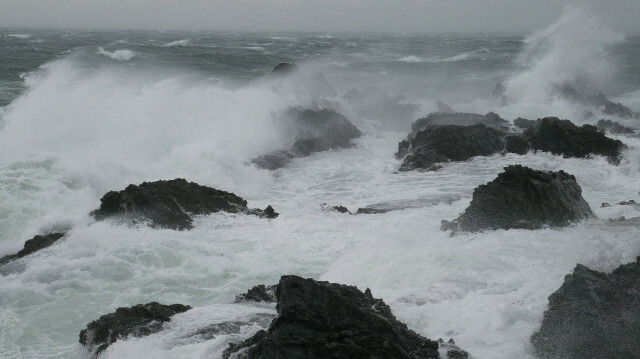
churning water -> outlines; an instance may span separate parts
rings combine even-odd
[[[399,162],[393,157],[398,142],[407,135],[412,121],[436,110],[437,99],[459,111],[485,113],[492,110],[507,119],[558,116],[582,125],[608,117],[591,108],[596,117],[583,121],[584,108],[553,95],[552,87],[559,82],[589,83],[614,99],[640,112],[640,37],[615,35],[578,10],[571,10],[550,27],[528,36],[494,35],[262,34],[186,32],[117,32],[0,30],[0,256],[17,252],[28,238],[45,231],[70,229],[68,236],[53,246],[21,260],[0,277],[0,358],[70,358],[87,356],[78,343],[78,334],[89,322],[119,307],[151,302],[191,304],[195,309],[175,317],[163,333],[118,342],[102,355],[108,358],[219,358],[229,342],[243,339],[260,329],[260,324],[243,326],[240,333],[204,338],[192,334],[205,325],[276,312],[272,305],[229,304],[234,296],[259,283],[274,284],[282,274],[294,274],[369,288],[391,305],[395,315],[412,329],[429,338],[452,338],[477,358],[531,358],[530,336],[538,329],[549,297],[578,262],[606,272],[640,255],[639,228],[613,225],[608,218],[640,216],[640,211],[631,206],[600,208],[600,203],[637,199],[640,188],[640,138],[618,137],[629,146],[619,167],[602,158],[566,159],[545,153],[480,157],[467,162],[446,164],[441,171],[396,173]],[[598,218],[564,229],[497,231],[453,236],[439,230],[441,219],[453,219],[469,204],[474,187],[491,180],[510,163],[546,170],[564,170],[574,175]],[[201,217],[191,232],[135,228],[94,221],[87,213],[98,207],[102,194],[131,184],[178,177],[235,193],[247,199],[250,207],[273,206],[282,215],[272,221],[241,215],[217,214]],[[251,158],[290,146],[292,139],[273,115],[292,106],[315,105],[335,108],[365,133],[351,149],[325,152],[293,161],[288,167],[272,172],[252,167]],[[322,210],[322,203],[356,208],[374,205],[398,209],[384,214],[352,216]],[[283,79],[268,75],[279,62],[296,62],[301,71]],[[502,107],[489,98],[494,87],[500,81],[512,102]],[[343,95],[355,88],[372,97],[357,105]],[[613,119],[638,130],[640,124],[629,119]],[[390,96],[381,102],[380,89]]]

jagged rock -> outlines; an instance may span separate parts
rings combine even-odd
[[[610,274],[594,271],[578,263],[572,274],[567,275],[561,287],[549,297],[549,306],[546,312],[540,330],[530,338],[540,359],[553,359],[557,358],[568,359],[607,359],[616,358],[635,359],[640,358],[640,279],[640,256],[635,262],[620,266]]]
[[[505,149],[507,152],[519,154],[524,155],[529,151],[530,147],[529,141],[526,137],[522,136],[513,135],[505,137]]]
[[[410,330],[393,316],[390,309],[382,300],[373,298],[368,289],[363,293],[355,287],[306,279],[295,276],[282,276],[276,291],[278,316],[271,324],[268,331],[261,331],[251,338],[242,343],[230,345],[223,355],[224,358],[322,358],[439,358],[438,343],[425,338]]]
[[[608,132],[612,134],[634,134],[635,132],[633,129],[623,126],[616,122],[609,120],[602,119],[597,122],[596,126],[600,129]]]
[[[315,153],[337,148],[348,148],[353,146],[351,140],[361,136],[361,132],[342,115],[331,109],[311,110],[306,110],[298,108],[291,108],[286,112],[285,117],[291,120],[295,132],[296,140],[289,150],[279,151],[256,158],[252,161],[257,167],[273,170],[282,167],[294,158],[299,157],[305,157]]]
[[[161,331],[163,323],[169,321],[173,315],[184,312],[192,307],[179,304],[168,305],[164,305],[154,302],[145,304],[140,304],[127,308],[119,308],[113,313],[107,314],[88,324],[86,329],[81,330],[79,337],[79,342],[87,348],[91,353],[98,354],[103,351],[110,345],[120,339],[126,338],[130,336],[137,337],[145,336]]]
[[[298,70],[298,66],[294,63],[280,63],[274,67],[272,71],[272,74],[277,75],[287,75],[294,72]]]
[[[509,122],[493,112],[490,112],[485,115],[470,113],[446,113],[438,112],[436,113],[431,113],[424,118],[419,119],[412,124],[412,134],[425,129],[428,125],[446,125],[469,126],[480,124],[502,131],[508,131]]]
[[[276,285],[265,286],[261,284],[253,287],[247,291],[247,293],[236,296],[236,302],[247,302],[251,301],[256,302],[265,302],[270,303],[276,301],[276,295],[275,293],[276,289]]]
[[[596,127],[591,125],[584,125],[580,128],[567,120],[561,120],[555,117],[546,117],[537,122],[536,126],[525,131],[525,135],[530,139],[532,149],[570,157],[584,158],[594,154],[605,156],[613,163],[619,163],[621,151],[627,147],[621,141],[608,138],[605,134]]]
[[[245,200],[235,194],[200,185],[183,179],[176,179],[167,181],[145,182],[140,185],[129,185],[124,191],[112,191],[102,196],[100,208],[90,213],[98,220],[109,218],[123,219],[129,222],[148,222],[150,226],[180,230],[192,228],[192,216],[197,215],[204,215],[222,211],[232,213],[243,213],[256,215],[268,218],[274,218],[279,215],[269,205],[265,210],[249,209]]]
[[[640,113],[639,115],[620,103],[615,103],[611,101],[601,92],[589,85],[581,83],[576,86],[565,83],[554,87],[555,94],[570,101],[599,109],[605,114],[622,118],[640,118]]]
[[[451,339],[447,342],[444,342],[441,338],[437,340],[439,345],[439,350],[442,355],[441,356],[442,359],[469,359],[470,357],[469,353],[463,350],[459,346],[458,347],[453,339]]]
[[[525,130],[528,129],[535,127],[537,121],[525,119],[520,117],[518,117],[518,118],[514,120],[514,125],[517,127]]]
[[[0,258],[0,267],[10,262],[28,255],[46,247],[50,246],[56,242],[60,239],[65,236],[66,233],[50,233],[43,235],[37,235],[30,239],[26,241],[22,250],[17,253],[12,255],[8,255]]]
[[[453,161],[465,161],[475,156],[485,156],[500,152],[504,146],[502,138],[504,133],[481,124],[470,126],[444,125],[431,125],[423,130],[417,132],[413,138],[407,141],[403,141],[399,144],[397,158],[401,158],[406,155],[399,171],[405,171],[419,169],[430,171],[440,168],[438,163]]]
[[[475,189],[469,206],[462,215],[453,221],[442,221],[442,230],[446,230],[474,232],[486,230],[505,229],[538,229],[545,226],[560,227],[593,216],[590,206],[581,195],[581,189],[574,176],[563,171],[549,172],[535,170],[519,165],[509,166],[492,181]]]

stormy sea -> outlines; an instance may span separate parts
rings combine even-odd
[[[640,203],[640,144],[640,36],[615,33],[579,11],[567,11],[552,25],[530,34],[415,34],[270,33],[0,29],[0,257],[5,257],[0,268],[0,358],[222,358],[226,349],[269,328],[278,311],[272,301],[245,301],[235,298],[258,284],[275,285],[286,274],[353,286],[385,301],[396,319],[422,338],[450,340],[475,359],[537,358],[533,337],[541,328],[550,297],[579,264],[606,274],[640,256]],[[593,153],[573,156],[531,147],[519,153],[502,150],[461,160],[449,158],[425,169],[415,164],[403,167],[414,146],[399,151],[399,143],[422,129],[411,124],[431,114],[502,120],[501,131],[520,135],[526,132],[515,124],[550,117],[602,128],[596,132],[624,144],[615,156]],[[510,165],[573,175],[592,214],[560,225],[546,224],[533,228],[454,230],[440,222],[454,220],[470,206],[475,188],[492,181]],[[215,210],[199,215],[186,208],[186,226],[167,226],[93,212],[112,202],[100,200],[110,191],[123,191],[127,186],[180,179],[240,196],[249,210]],[[114,310],[152,302],[189,305],[191,309],[123,336],[97,351],[79,336],[89,323]],[[53,245],[16,257],[31,237],[61,232]],[[334,128],[316,129],[312,123],[328,118],[343,121]],[[338,146],[324,141],[326,136],[339,138]],[[301,143],[301,132],[313,140]],[[280,215],[269,215],[268,205]]]

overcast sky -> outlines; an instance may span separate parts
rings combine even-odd
[[[218,30],[249,31],[311,31],[332,32],[355,31],[402,32],[527,32],[544,27],[556,20],[566,4],[577,4],[596,16],[613,29],[625,33],[640,33],[640,0],[379,0],[0,0],[0,27],[77,28],[111,29]]]

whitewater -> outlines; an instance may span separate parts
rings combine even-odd
[[[534,358],[529,338],[539,329],[548,299],[578,263],[607,272],[640,256],[640,229],[608,221],[616,217],[640,217],[640,207],[600,205],[640,198],[640,137],[608,135],[628,145],[618,167],[599,156],[587,159],[565,158],[544,153],[494,155],[446,165],[436,172],[397,172],[400,163],[394,156],[398,143],[408,135],[411,122],[437,110],[438,99],[460,112],[495,113],[506,119],[557,116],[581,125],[607,118],[639,131],[637,120],[615,118],[555,96],[551,89],[556,82],[589,83],[612,99],[640,112],[640,36],[615,34],[575,8],[566,12],[554,25],[530,35],[434,35],[83,31],[0,29],[0,257],[19,251],[28,238],[51,231],[69,231],[61,241],[0,270],[0,358],[87,358],[77,335],[90,322],[115,309],[153,301],[192,305],[194,309],[176,316],[161,333],[116,342],[101,358],[220,358],[228,343],[245,340],[269,322],[243,326],[240,333],[206,338],[193,335],[202,326],[276,312],[273,304],[232,304],[235,296],[258,284],[275,284],[285,273],[367,288],[390,305],[397,318],[428,339],[452,338],[477,359]],[[469,205],[474,188],[490,181],[512,163],[548,171],[563,170],[574,175],[597,218],[562,229],[492,231],[452,235],[440,230],[440,221],[454,219]],[[197,218],[191,231],[177,231],[96,221],[90,215],[106,192],[142,182],[180,178],[241,195],[253,209],[272,205],[281,215],[275,220],[221,213]],[[295,139],[275,115],[289,107],[329,107],[345,115],[363,134],[353,148],[328,151],[297,159],[275,172],[254,167],[252,158],[289,147]],[[352,216],[326,210],[324,205],[394,209],[388,213]],[[301,71],[286,78],[271,76],[271,69],[280,62],[295,62]],[[503,84],[509,103],[499,105],[490,95],[497,83]],[[357,104],[344,97],[353,88],[370,97]],[[589,109],[595,117],[582,116]]]

